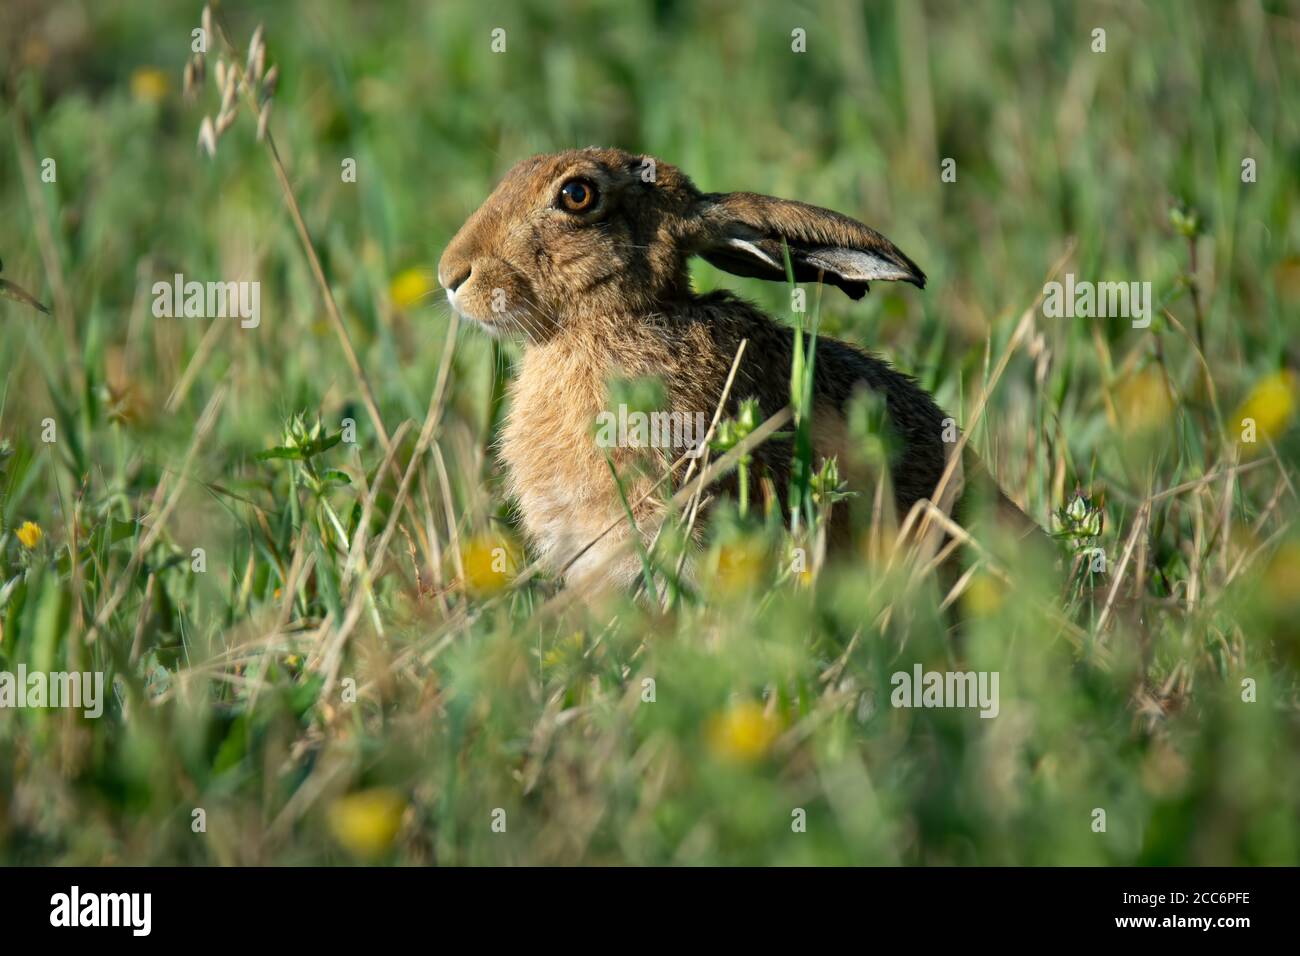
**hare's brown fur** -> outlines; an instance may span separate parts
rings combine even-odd
[[[525,529],[535,546],[559,568],[625,513],[609,462],[625,481],[628,500],[637,502],[662,470],[662,462],[686,449],[599,448],[593,424],[607,405],[611,378],[655,377],[664,383],[669,411],[713,414],[741,341],[748,342],[723,414],[735,415],[741,399],[757,398],[764,419],[788,404],[794,331],[727,291],[698,296],[691,290],[686,263],[695,254],[738,274],[783,280],[785,247],[797,279],[832,283],[858,298],[870,279],[898,279],[924,286],[923,273],[884,237],[855,221],[827,210],[753,194],[703,194],[676,168],[617,150],[590,149],[536,157],[517,165],[451,241],[438,268],[453,307],[491,332],[522,334],[525,344],[501,446]],[[913,380],[853,345],[821,337],[816,349],[814,450],[818,457],[844,456],[844,417],[856,391],[867,388],[881,396],[899,448],[891,467],[892,487],[900,514],[933,492],[945,465],[944,414]],[[569,581],[630,582],[638,572],[638,559],[624,547],[629,530],[623,525],[572,563],[565,576]],[[789,438],[769,440],[753,454],[758,472],[770,477],[783,503],[790,473],[791,445]],[[571,213],[557,195],[562,186],[576,179],[600,197],[589,209]],[[642,534],[651,535],[657,526],[660,497],[651,495],[635,512]]]

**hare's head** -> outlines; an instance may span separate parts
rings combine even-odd
[[[520,332],[538,342],[585,316],[658,312],[691,295],[686,263],[690,255],[700,255],[715,266],[738,275],[785,281],[783,240],[797,281],[826,281],[856,299],[866,293],[870,279],[903,280],[923,287],[926,277],[914,263],[883,236],[855,220],[815,206],[748,193],[703,194],[675,167],[619,150],[591,148],[535,157],[516,165],[455,236],[440,259],[438,276],[454,309],[493,332]]]

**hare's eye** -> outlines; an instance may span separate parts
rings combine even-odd
[[[588,210],[595,204],[597,197],[596,186],[587,180],[578,178],[570,180],[561,187],[559,199],[562,208],[571,212],[582,212]]]

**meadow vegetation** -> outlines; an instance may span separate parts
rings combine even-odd
[[[0,275],[50,308],[0,298],[0,671],[103,671],[110,692],[102,718],[48,708],[0,709],[0,862],[12,864],[595,863],[758,864],[1291,864],[1300,860],[1300,556],[1295,415],[1300,304],[1300,7],[1288,2],[837,2],[817,4],[594,0],[469,3],[223,2],[201,84],[182,88],[202,4],[7,0],[0,12]],[[876,350],[932,391],[1015,501],[1060,536],[1061,573],[994,538],[958,542],[971,571],[955,583],[935,573],[932,544],[901,543],[865,500],[853,553],[823,561],[817,522],[837,490],[833,474],[810,475],[797,528],[749,482],[746,506],[717,508],[692,582],[674,580],[685,538],[676,519],[645,558],[657,596],[568,601],[521,540],[494,450],[517,346],[453,323],[432,271],[442,248],[510,164],[537,151],[615,145],[681,166],[702,189],[764,192],[841,210],[886,233],[928,273],[927,289],[876,287],[860,302],[809,286],[807,316],[791,314],[789,289],[694,266],[698,288],[732,288],[778,315]],[[1043,284],[1068,274],[1098,282],[1151,282],[1151,323],[1044,315]],[[155,316],[153,285],[174,278],[260,283],[260,322]],[[891,706],[892,674],[923,670],[998,672],[1000,712]],[[218,60],[242,72],[259,24],[266,59],[221,136]],[[888,455],[877,409],[862,407],[854,431],[865,457]]]

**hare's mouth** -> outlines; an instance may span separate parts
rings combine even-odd
[[[504,333],[515,326],[512,316],[507,313],[494,313],[491,318],[484,318],[470,312],[458,301],[457,290],[447,289],[446,294],[449,305],[461,318],[474,324],[491,337],[498,338],[502,337]]]
[[[492,321],[486,321],[470,316],[463,316],[475,325],[484,333],[493,338],[503,338],[504,331],[500,324]]]

